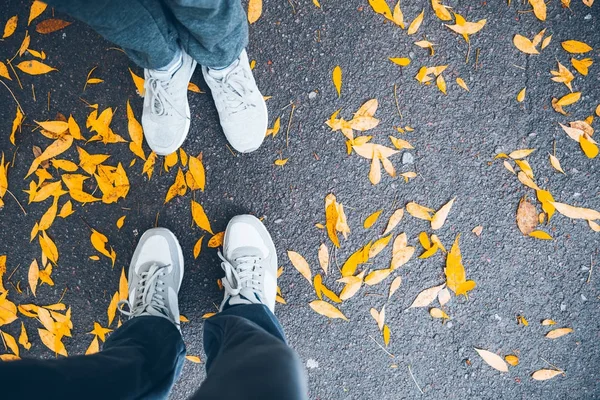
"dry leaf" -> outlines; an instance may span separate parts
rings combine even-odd
[[[526,92],[526,88],[523,88],[518,94],[516,98],[517,101],[519,102],[523,102],[525,98]]]
[[[390,286],[389,292],[388,299],[389,300],[393,294],[397,291],[400,286],[402,282],[402,280],[401,276],[397,276],[392,282]]]
[[[371,272],[365,277],[364,282],[366,284],[371,286],[377,284],[381,282],[389,276],[393,270],[391,269],[382,269],[378,270],[375,270]]]
[[[409,65],[411,61],[409,58],[389,58],[390,61],[400,66],[404,67]]]
[[[263,5],[263,0],[249,0],[248,7],[248,20],[250,24],[252,24],[256,22],[260,17],[262,13]]]
[[[445,286],[445,284],[440,284],[442,285],[432,287],[424,290],[419,293],[409,308],[423,307],[427,307],[434,301],[438,294],[440,290],[442,290]]]
[[[192,199],[191,204],[191,210],[193,219],[196,224],[202,229],[208,232],[213,235],[214,235],[208,218],[204,211],[203,207],[198,203]]]
[[[29,341],[27,333],[24,325],[22,321],[21,322],[21,331],[18,339],[18,343],[22,345],[28,351],[31,347],[31,343]]]
[[[395,24],[401,27],[401,29],[405,29],[404,19],[403,14],[400,8],[400,0],[398,0],[394,9],[393,13],[393,17],[392,19]]]
[[[190,355],[186,355],[185,358],[189,361],[193,362],[194,363],[200,363],[202,362],[200,358],[201,357]]]
[[[332,73],[332,80],[336,89],[339,98],[341,96],[342,76],[342,70],[340,66],[336,65]]]
[[[382,331],[383,327],[385,324],[385,305],[381,308],[381,312],[378,312],[375,308],[371,308],[370,311],[371,316],[374,318],[377,323],[379,330]]]
[[[412,21],[408,28],[407,33],[408,35],[412,35],[416,33],[420,27],[423,21],[424,17],[424,8],[421,13]]]
[[[63,29],[71,24],[71,22],[66,21],[58,19],[48,19],[38,23],[35,29],[38,33],[42,34],[46,34],[54,32]]]
[[[571,63],[574,68],[582,75],[587,76],[589,71],[588,72],[589,68],[593,64],[593,60],[591,58],[587,58],[580,60],[573,58],[571,58]]]
[[[216,234],[209,239],[208,243],[208,247],[211,248],[216,248],[222,245],[224,237],[225,232],[224,231]]]
[[[582,54],[594,50],[589,45],[583,42],[578,41],[574,40],[566,40],[568,41],[563,41],[561,44],[564,50],[565,50],[570,53],[575,54]]]
[[[320,245],[318,252],[318,257],[319,263],[325,274],[327,275],[328,271],[329,263],[329,252],[327,247],[324,243]]]
[[[542,50],[546,48],[550,43],[552,39],[552,35],[550,35],[543,39],[541,47]]]
[[[341,276],[346,277],[353,275],[356,271],[358,265],[362,264],[368,261],[370,251],[372,244],[370,241],[368,244],[354,252],[354,253],[350,255],[344,264],[341,269]]]
[[[544,380],[550,379],[558,375],[563,373],[563,371],[547,369],[541,369],[537,371],[536,371],[532,374],[532,378],[539,381]]]
[[[544,336],[550,339],[555,339],[561,337],[570,333],[573,332],[573,328],[559,328],[550,331]]]
[[[462,88],[467,91],[470,91],[467,85],[463,79],[459,77],[457,77],[456,80],[457,84]]]
[[[430,214],[434,212],[435,210],[429,208],[418,204],[414,202],[411,202],[406,205],[406,211],[413,217],[425,220],[431,221],[432,217]]]
[[[453,198],[436,212],[433,216],[431,220],[431,228],[434,230],[440,229],[444,224],[449,213],[453,205],[455,198]]]
[[[538,239],[547,240],[552,240],[553,238],[547,233],[543,231],[538,230],[534,230],[527,235]]]
[[[513,355],[506,355],[504,358],[507,363],[512,366],[517,366],[519,363],[519,359],[517,356]]]
[[[554,202],[550,203],[555,207],[557,211],[563,215],[573,219],[577,219],[594,220],[600,219],[600,212],[595,210],[586,208],[576,207],[564,203]]]
[[[550,319],[544,319],[541,323],[541,325],[546,326],[555,325],[556,323],[556,322]]]
[[[366,229],[368,229],[374,225],[383,211],[384,210],[378,210],[370,215],[366,218],[362,226]]]
[[[292,251],[288,251],[287,254],[292,264],[300,274],[306,278],[312,286],[312,273],[308,264],[306,260],[299,253]]]
[[[525,37],[518,34],[514,36],[513,40],[513,44],[521,51],[527,54],[539,54],[539,52],[534,45],[532,41]]]
[[[21,71],[30,75],[37,75],[44,74],[48,73],[52,71],[56,71],[58,70],[36,60],[30,60],[28,61],[23,61],[16,65]]]
[[[405,209],[401,208],[394,211],[394,212],[390,218],[387,225],[385,230],[382,235],[385,235],[393,230],[401,220],[404,214],[404,210]]]
[[[545,21],[547,12],[546,7],[544,0],[529,0],[529,2],[533,8],[534,13],[537,18],[542,21]]]
[[[537,215],[537,211],[535,207],[524,197],[520,201],[517,211],[516,219],[519,230],[524,234],[522,235],[528,235],[533,232],[538,223]]]
[[[441,306],[443,306],[449,302],[451,298],[450,292],[447,288],[443,288],[443,289],[439,291],[437,297],[439,302]]]
[[[100,351],[99,346],[98,336],[95,335],[92,341],[87,349],[84,354],[87,355],[98,353]]]
[[[43,13],[43,11],[47,8],[47,4],[41,1],[37,0],[35,0],[31,5],[28,21],[28,27],[32,21],[36,18]]]
[[[508,367],[505,362],[501,357],[496,354],[486,350],[474,348],[482,359],[489,365],[495,369],[502,372],[508,372]]]
[[[3,33],[2,39],[5,39],[11,36],[15,31],[17,27],[18,21],[18,16],[16,15],[10,18],[9,18],[5,25]]]
[[[308,305],[316,312],[329,318],[335,319],[336,318],[342,319],[348,321],[348,318],[338,309],[332,305],[322,300],[315,300]]]
[[[370,4],[374,12],[375,12],[382,15],[386,18],[392,20],[393,20],[393,17],[390,9],[386,1],[387,0],[369,0],[369,4]]]
[[[448,319],[450,318],[445,312],[438,308],[431,308],[429,312],[432,318],[441,319]]]
[[[122,216],[116,221],[116,225],[118,229],[121,229],[123,227],[126,216]]]
[[[452,16],[448,10],[445,6],[441,4],[441,0],[431,0],[431,4],[434,11],[436,15],[440,20],[444,21],[448,21],[452,20]]]
[[[382,333],[383,338],[385,346],[387,347],[389,345],[390,337],[391,333],[388,325],[384,325]]]
[[[38,263],[36,259],[34,259],[30,265],[28,275],[28,282],[33,295],[36,296],[36,290],[38,282],[39,276],[39,268]]]
[[[558,171],[564,174],[565,174],[564,170],[562,168],[559,160],[554,155],[550,154],[549,153],[550,162],[553,168]]]
[[[561,107],[569,105],[576,103],[580,99],[581,95],[581,92],[573,92],[575,93],[570,93],[564,96],[558,100],[556,104]]]

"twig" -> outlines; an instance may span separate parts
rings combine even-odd
[[[380,348],[392,358],[395,358],[395,356],[388,351],[380,344],[371,336],[369,334],[369,338],[373,340]]]
[[[408,364],[408,369],[411,376],[411,377],[415,383],[421,394],[425,394],[424,393],[419,385],[416,380],[411,370],[410,364],[409,366]]]
[[[26,217],[27,214],[25,210],[21,204],[11,191],[7,188],[6,190],[8,194],[9,193],[19,206],[23,212]]]
[[[12,96],[18,106],[23,114],[25,114],[23,109],[18,101],[15,96],[11,89],[1,80],[0,79],[0,83],[1,83],[5,86]]]
[[[61,296],[57,303],[61,303],[63,298],[64,298],[64,294],[65,295],[68,288],[66,286]]]
[[[480,52],[480,48],[477,48],[476,52],[475,65],[475,70],[479,69],[478,68],[478,65]]]
[[[545,358],[540,357],[540,359],[541,359],[548,364],[557,370],[562,372],[563,374],[564,372],[565,371],[555,365],[551,363],[544,359]]]
[[[16,71],[13,66],[11,62],[13,60],[7,60],[7,62],[11,68],[13,72],[13,73],[17,79],[17,81],[21,89],[23,89],[23,87]]]
[[[48,93],[48,103],[47,108],[49,112],[50,110],[50,90]]]
[[[471,49],[471,45],[469,40],[468,45],[468,51],[466,57],[465,64],[468,64],[469,60],[470,53]]]
[[[33,98],[34,101],[38,101],[36,100],[35,91],[34,84],[31,85],[32,90],[32,94]]]
[[[515,65],[517,64],[512,64],[512,66],[513,66],[520,69],[525,70],[526,70],[526,68],[521,66]]]
[[[288,0],[288,3],[292,6],[293,14],[296,14],[296,11],[294,6],[291,0]]]
[[[7,278],[6,281],[10,281],[11,278],[16,271],[20,266],[20,264],[18,264]]]
[[[591,280],[591,276],[593,269],[593,259],[591,254],[590,257],[590,268],[587,281],[585,282],[589,284]]]
[[[290,118],[288,122],[288,125],[286,133],[286,148],[290,147],[289,146],[289,133],[291,126],[293,116],[295,108],[295,105],[292,101],[292,110],[291,108]]]
[[[397,96],[397,84],[394,84],[394,96],[397,109],[398,112],[401,120],[403,117],[401,113]]]
[[[233,150],[232,150],[228,144],[226,144],[226,148],[227,147],[234,157],[236,157],[236,155]]]
[[[160,211],[158,212],[157,213],[155,221],[155,227],[158,227],[158,222]]]

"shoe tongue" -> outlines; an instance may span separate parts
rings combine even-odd
[[[235,259],[243,257],[263,257],[261,250],[254,247],[245,246],[247,247],[240,247],[235,249],[229,256],[230,262],[235,266],[241,263]]]
[[[234,69],[239,65],[239,59],[238,59],[229,66],[223,69],[209,69],[208,72],[210,76],[216,79],[221,79]]]

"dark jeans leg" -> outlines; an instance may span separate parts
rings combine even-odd
[[[223,68],[228,66],[237,59],[248,43],[248,25],[245,12],[240,0],[163,0],[174,16],[180,42],[184,50],[201,65],[213,68]]]
[[[177,43],[177,30],[172,22],[173,18],[160,0],[44,0],[51,6],[87,24],[106,39],[121,47],[135,63],[144,68],[156,69],[166,66],[175,56],[179,47]]]
[[[306,378],[303,366],[297,354],[286,344],[282,328],[275,317],[266,306],[253,304],[233,306],[205,321],[204,330],[204,346],[207,357],[207,378],[192,398],[204,400],[221,399],[268,400],[273,399],[298,400],[307,398],[307,389]]]
[[[72,400],[89,399],[166,399],[169,392],[180,373],[185,355],[185,347],[180,333],[171,321],[160,317],[145,316],[134,318],[126,322],[107,339],[101,352],[91,355],[45,360],[27,359],[11,362],[0,362],[0,397],[4,399],[51,399]]]

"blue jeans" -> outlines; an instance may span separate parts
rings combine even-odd
[[[10,362],[0,362],[0,385],[3,399],[100,399],[104,400],[125,399],[166,399],[182,368],[186,350],[180,333],[170,321],[162,317],[144,316],[134,318],[126,322],[107,339],[101,352],[91,355],[44,360],[26,359]],[[240,400],[245,399],[268,400],[273,399],[298,400],[307,398],[306,376],[302,364],[295,352],[287,346],[282,329],[276,318],[266,306],[254,304],[233,306],[204,321],[204,346],[207,357],[206,368],[208,377],[190,399],[225,399]]]
[[[239,0],[44,0],[51,6],[87,24],[106,39],[121,47],[135,63],[144,68],[157,69],[166,66],[175,56],[180,45],[199,64],[212,68],[223,68],[230,65],[241,53],[248,43],[248,26],[245,13]]]

